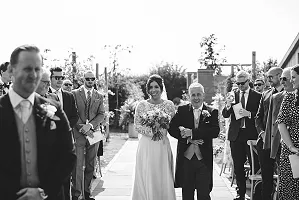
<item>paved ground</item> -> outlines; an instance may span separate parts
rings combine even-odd
[[[138,143],[138,139],[129,139],[124,145],[121,150],[117,153],[113,159],[106,168],[102,170],[103,177],[95,180],[92,185],[92,195],[98,200],[130,200],[130,196],[133,182],[132,177],[134,168],[135,160],[135,156]],[[220,168],[214,163],[214,186],[211,195],[212,200],[232,200],[235,195],[234,189],[230,187],[230,183],[227,178],[221,177],[219,175]],[[175,158],[176,147],[177,141],[170,136],[170,141],[173,152]],[[176,189],[177,200],[182,200],[181,189]]]

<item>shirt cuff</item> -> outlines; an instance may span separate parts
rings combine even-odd
[[[92,124],[90,123],[88,124],[92,127],[89,129],[94,130],[94,128]]]
[[[251,119],[251,112],[249,110],[249,114],[248,118]]]

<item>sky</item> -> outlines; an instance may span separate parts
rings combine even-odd
[[[189,71],[196,71],[200,66],[198,61],[201,51],[199,43],[202,37],[215,34],[218,39],[219,46],[226,46],[221,55],[227,58],[228,63],[251,64],[251,52],[256,50],[256,58],[261,63],[270,58],[276,59],[280,62],[298,33],[299,4],[298,0],[203,0],[79,0],[57,0],[45,1],[29,0],[25,1],[19,0],[12,0],[8,1],[1,1],[0,22],[1,26],[0,35],[0,62],[8,61],[11,53],[17,46],[24,44],[36,44],[42,50],[46,48],[51,49],[51,57],[56,58],[62,58],[67,56],[67,51],[76,51],[79,58],[85,58],[93,54],[102,71],[105,66],[109,67],[109,56],[108,51],[104,49],[104,45],[115,45],[132,46],[131,54],[125,51],[118,54],[119,58],[120,69],[130,68],[133,74],[147,73],[150,67],[161,62],[172,62],[183,66]],[[230,71],[224,69],[225,73]]]

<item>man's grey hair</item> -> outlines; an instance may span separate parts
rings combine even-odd
[[[243,70],[240,70],[236,75],[237,78],[245,78],[247,81],[250,77],[249,73]]]
[[[283,69],[282,74],[289,74],[290,77],[291,75],[291,73],[292,67],[287,67]]]
[[[202,88],[200,89],[204,92],[202,93],[205,93],[204,88],[205,87],[201,86],[203,85],[197,82],[193,82],[195,83],[190,84],[188,91],[190,94],[190,89],[193,88]]]

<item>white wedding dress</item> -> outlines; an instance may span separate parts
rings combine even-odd
[[[136,109],[135,116],[135,130],[140,134],[140,138],[136,156],[135,176],[134,181],[132,193],[132,200],[175,200],[174,178],[173,163],[173,158],[169,140],[167,136],[167,132],[165,129],[163,140],[157,141],[150,140],[153,135],[151,129],[140,124],[140,116],[145,113],[157,107],[173,117],[175,110],[174,104],[171,101],[165,100],[160,104],[152,104],[144,100],[139,103]]]

